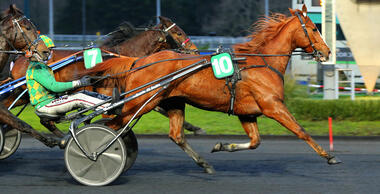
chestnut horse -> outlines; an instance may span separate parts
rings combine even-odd
[[[109,34],[109,38],[104,41],[104,42],[99,48],[127,56],[138,57],[144,56],[165,49],[178,49],[186,51],[194,51],[198,49],[190,40],[182,29],[168,18],[160,16],[160,24],[151,29],[143,29],[145,32],[137,33],[134,28],[134,27],[127,23],[119,27],[119,29]],[[85,70],[84,63],[83,61],[78,61],[64,67],[55,71],[55,79],[62,82],[74,80],[78,77],[77,73]],[[29,62],[24,56],[15,61],[15,64],[12,70],[12,77],[15,79],[25,76],[26,71]],[[54,50],[52,57],[48,62],[51,63],[59,60],[67,56],[75,53],[77,51],[58,50]],[[41,120],[41,124],[47,128],[52,132],[59,137],[63,137],[64,134],[56,127],[52,121],[45,121]],[[2,102],[5,106],[9,107],[23,90],[18,89],[14,91],[10,97],[3,100]],[[188,123],[186,123],[185,128],[196,133],[204,133],[203,130]],[[29,97],[26,95],[15,104],[15,107],[29,102]],[[103,94],[111,96],[113,88],[102,88],[101,90]],[[160,113],[165,114],[159,108],[158,110]],[[89,86],[87,89],[92,90]]]
[[[25,51],[27,50],[32,51],[39,50],[40,53],[38,55],[41,57],[48,56],[43,54],[49,51],[44,44],[35,43],[35,41],[38,37],[38,32],[34,25],[23,15],[22,11],[18,9],[15,5],[11,5],[10,8],[3,12],[0,16],[0,69],[4,68],[5,64],[9,57],[8,51]],[[34,137],[42,142],[46,145],[52,147],[58,144],[55,140],[46,137],[36,131],[29,125],[18,118],[8,111],[9,110],[0,103],[0,123],[3,128],[5,123],[9,127],[1,129],[6,131],[11,128],[30,134]]]
[[[238,117],[245,131],[251,140],[244,144],[232,143],[219,143],[214,146],[213,152],[222,151],[235,151],[251,149],[255,149],[261,144],[257,122],[257,116],[264,115],[275,120],[292,132],[299,138],[307,142],[319,155],[327,160],[329,164],[341,163],[337,158],[325,151],[322,147],[318,145],[290,113],[284,103],[284,90],[283,77],[292,52],[297,48],[301,48],[308,53],[314,53],[318,60],[324,61],[329,58],[330,50],[321,37],[317,28],[307,15],[307,10],[305,5],[302,10],[289,9],[293,16],[287,17],[281,14],[275,14],[270,17],[259,20],[256,24],[256,31],[251,34],[249,42],[234,45],[236,57],[245,56],[246,60],[238,63],[241,79],[237,82],[235,91],[236,95],[233,111]],[[227,113],[230,107],[230,93],[224,79],[215,79],[211,67],[207,67],[171,83],[164,91],[160,93],[142,109],[138,116],[147,113],[159,104],[167,111],[170,119],[170,128],[169,137],[179,146],[200,166],[204,168],[207,173],[214,173],[213,167],[191,148],[185,139],[182,127],[184,116],[185,103],[207,110],[217,111]],[[172,59],[161,64],[155,64],[139,70],[117,75],[117,82],[105,81],[106,84],[113,84],[123,90],[127,91],[159,78],[203,59],[210,61],[210,57],[181,54],[170,51],[161,51],[135,62],[134,67],[137,68],[161,60]],[[124,104],[121,115],[116,117],[106,124],[116,130],[126,124],[136,112],[158,89],[157,89]],[[115,58],[99,64],[87,72],[91,74],[113,75],[130,69],[134,58]],[[266,58],[252,55],[257,53],[273,55]],[[174,60],[185,57],[193,57],[188,60]],[[128,65],[116,65],[118,64],[130,64]],[[305,24],[304,28],[301,23]]]

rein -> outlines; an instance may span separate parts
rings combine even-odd
[[[92,84],[95,84],[105,79],[109,78],[113,79],[117,79],[117,77],[118,75],[134,71],[137,71],[146,68],[155,64],[160,63],[171,61],[182,60],[189,60],[199,58],[206,56],[211,56],[211,54],[207,55],[203,55],[187,57],[170,59],[168,59],[152,62],[154,63],[149,63],[145,65],[135,68],[132,67],[137,63],[135,62],[139,61],[141,59],[148,57],[146,56],[142,57],[135,60],[131,66],[131,68],[128,70],[123,71],[118,73],[112,74],[108,74],[104,76],[90,76],[91,78],[96,79],[98,79]]]
[[[149,56],[144,56],[139,58],[134,61],[129,70],[126,70],[118,73],[105,75],[106,76],[90,76],[91,78],[98,79],[95,83],[108,78],[112,78],[116,79],[115,77],[119,76],[118,75],[134,71],[137,71],[146,68],[155,64],[160,63],[171,61],[182,60],[189,60],[199,58],[206,56],[211,56],[216,54],[208,54],[206,55],[201,55],[188,57],[169,59],[162,60],[151,63],[135,68],[133,68],[139,60],[140,60]],[[243,71],[243,70],[251,68],[255,68],[266,67],[273,71],[277,74],[284,80],[282,74],[278,70],[271,66],[267,63],[264,57],[273,57],[284,56],[301,55],[301,53],[288,54],[256,54],[236,53],[231,53],[231,54],[243,56],[258,56],[262,57],[263,61],[264,61],[265,65],[253,65],[240,68],[239,71]],[[112,54],[114,54],[114,56],[127,57],[121,55],[121,56],[105,50],[101,50]],[[312,55],[313,54],[306,53],[306,54]],[[305,53],[302,53],[304,55]]]

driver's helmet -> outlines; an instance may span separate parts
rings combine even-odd
[[[53,42],[48,36],[44,35],[40,35],[40,39],[44,42],[47,48],[54,48],[55,46]]]

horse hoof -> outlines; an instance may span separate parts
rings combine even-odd
[[[195,136],[200,135],[205,135],[206,133],[207,132],[201,129],[199,129],[195,131],[194,130],[194,134]]]
[[[208,167],[204,168],[204,169],[207,174],[214,174],[215,172],[214,168],[212,167]]]
[[[330,164],[330,165],[342,163],[342,161],[338,158],[334,156],[328,159],[328,164]]]
[[[50,138],[50,137],[46,139],[45,144],[47,146],[51,148],[52,148],[58,145],[59,144],[57,140],[53,138]]]
[[[220,142],[216,144],[213,148],[211,152],[211,153],[221,151],[223,146],[224,145]]]
[[[66,135],[59,141],[58,145],[60,149],[65,149],[68,142],[71,136],[68,134]]]

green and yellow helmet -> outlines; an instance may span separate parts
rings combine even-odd
[[[40,39],[44,42],[47,48],[54,48],[55,46],[53,42],[48,36],[44,35],[40,35]]]

